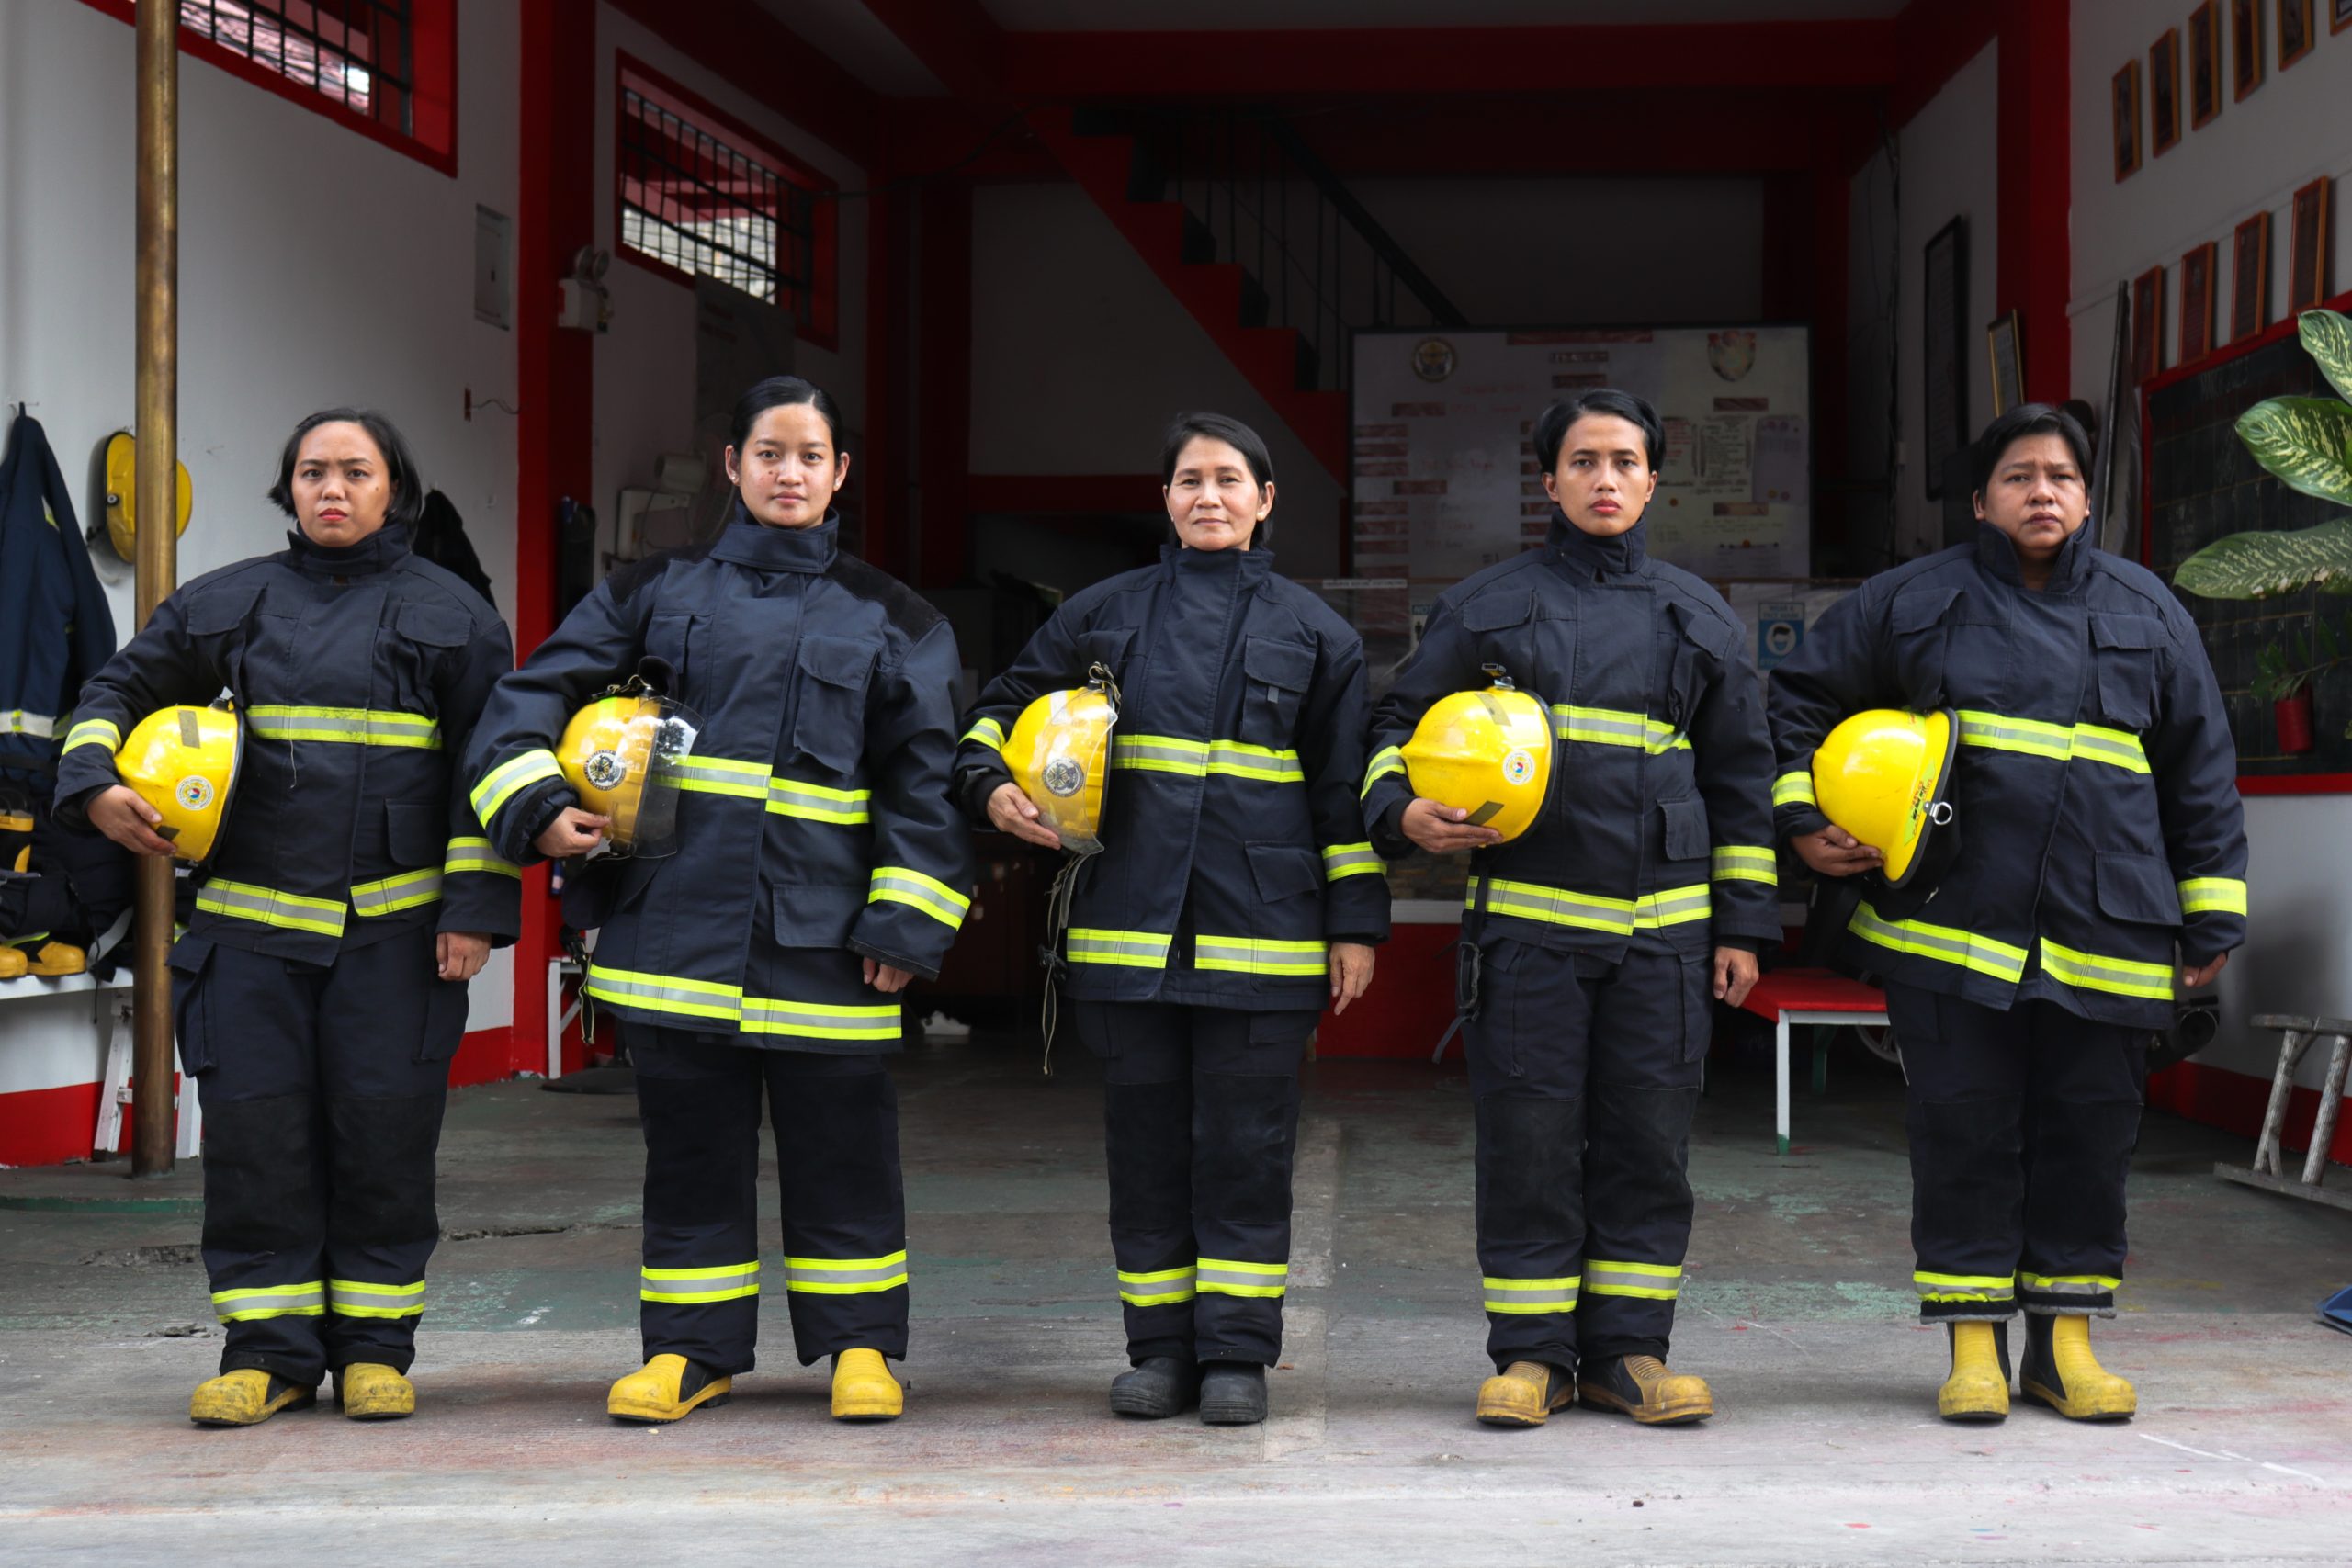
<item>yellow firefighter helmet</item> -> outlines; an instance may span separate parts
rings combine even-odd
[[[180,705],[161,709],[139,722],[115,755],[120,780],[162,815],[154,831],[173,843],[175,858],[201,863],[210,856],[230,807],[242,759],[242,725],[236,713],[225,703],[211,706]]]
[[[1081,856],[1098,852],[1119,703],[1119,692],[1110,671],[1099,662],[1091,668],[1086,686],[1045,694],[1026,706],[1000,750],[1015,782],[1038,809],[1040,821],[1058,834],[1065,850]]]
[[[1438,700],[1424,715],[1401,753],[1414,795],[1467,811],[1469,824],[1495,829],[1507,842],[1523,834],[1539,820],[1552,779],[1553,729],[1544,704],[1532,694],[1517,690],[1498,665],[1486,667],[1495,684],[1485,690],[1453,694]]]
[[[559,767],[578,795],[581,807],[610,818],[604,836],[610,853],[645,858],[668,854],[675,850],[679,786],[691,763],[692,748],[701,725],[698,715],[656,694],[643,681],[634,679],[623,686],[611,688],[577,712],[568,723],[555,750]]]
[[[108,437],[105,451],[104,468],[106,489],[104,516],[107,536],[115,553],[127,562],[136,562],[135,475],[135,439],[129,431],[118,431]],[[192,513],[192,485],[187,467],[182,463],[176,465],[177,534],[184,535]]]
[[[1922,715],[1896,709],[1871,709],[1854,714],[1835,727],[1813,754],[1812,772],[1817,806],[1829,821],[1883,855],[1882,874],[1889,886],[1900,888],[1919,867],[1931,837],[1951,821],[1952,810],[1947,797],[1959,728],[1950,709]]]

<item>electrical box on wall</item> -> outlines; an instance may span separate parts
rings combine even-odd
[[[507,331],[513,326],[510,250],[511,220],[503,214],[478,205],[474,253],[473,303],[475,320]]]

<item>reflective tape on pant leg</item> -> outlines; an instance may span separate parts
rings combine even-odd
[[[420,1280],[401,1286],[330,1279],[325,1282],[328,1306],[337,1316],[395,1319],[421,1314],[425,1307],[425,1281]]]
[[[1518,1279],[1484,1276],[1485,1310],[1491,1314],[1527,1314],[1573,1311],[1577,1303],[1582,1276]]]
[[[1279,1298],[1286,1292],[1287,1263],[1269,1264],[1203,1258],[1196,1259],[1196,1289],[1200,1294],[1220,1294],[1249,1297]]]
[[[1136,1272],[1117,1270],[1120,1300],[1125,1304],[1138,1307],[1182,1303],[1196,1299],[1194,1267],[1185,1266],[1159,1271]]]
[[[657,1269],[649,1267],[641,1269],[640,1301],[678,1304],[699,1304],[757,1296],[759,1290],[760,1263],[756,1260],[744,1263],[692,1269]]]
[[[1683,1273],[1682,1266],[1588,1259],[1584,1266],[1585,1291],[1593,1296],[1609,1295],[1670,1301],[1677,1299]]]
[[[273,1286],[238,1289],[213,1292],[211,1298],[219,1319],[224,1323],[259,1320],[287,1315],[321,1316],[325,1311],[324,1281],[308,1281]]]
[[[2015,1298],[2015,1277],[1963,1276],[1915,1270],[1915,1285],[1921,1300],[1926,1303],[2012,1304]]]
[[[838,1295],[878,1292],[908,1284],[907,1255],[904,1249],[881,1258],[840,1259],[786,1257],[786,1290],[791,1292]]]
[[[2028,1292],[2047,1296],[2093,1298],[2110,1294],[2120,1287],[2120,1278],[2096,1275],[2050,1276],[2021,1271],[2018,1277],[2019,1286]]]

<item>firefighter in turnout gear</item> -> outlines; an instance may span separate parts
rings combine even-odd
[[[1741,650],[1741,623],[1701,580],[1647,557],[1643,515],[1656,488],[1662,429],[1647,402],[1610,389],[1556,402],[1535,423],[1534,445],[1555,510],[1545,546],[1473,575],[1438,598],[1417,649],[1377,706],[1363,800],[1382,853],[1472,852],[1459,999],[1476,1118],[1476,1223],[1493,1375],[1478,1392],[1477,1416],[1491,1425],[1533,1427],[1575,1400],[1651,1425],[1693,1421],[1713,1412],[1707,1384],[1665,1366],[1692,1213],[1686,1148],[1715,999],[1737,1005],[1756,979],[1758,946],[1781,937],[1768,792],[1771,760],[1756,675]],[[1492,666],[1547,707],[1554,750],[1549,794],[1533,826],[1511,840],[1413,790],[1404,750],[1431,705],[1487,685]]]
[[[582,809],[554,751],[576,711],[641,668],[701,722],[689,751],[674,762],[676,852],[590,860],[571,869],[563,893],[567,923],[600,931],[584,989],[598,1010],[625,1021],[647,1149],[640,1314],[645,1366],[613,1385],[607,1412],[621,1419],[662,1423],[729,1397],[732,1377],[752,1369],[762,1282],[784,1288],[800,1363],[833,1357],[832,1413],[844,1420],[898,1416],[903,1393],[885,1363],[907,1354],[909,1277],[895,1091],[882,1058],[901,1043],[899,992],[914,976],[934,977],[969,906],[970,840],[947,798],[959,660],[947,622],[896,581],[840,550],[840,518],[828,508],[849,467],[831,397],[794,377],[758,382],[736,404],[725,461],[738,498],[724,529],[707,544],[632,563],[600,583],[492,696],[468,761],[473,803],[503,852],[520,861],[579,858],[600,844],[607,818]],[[761,1264],[756,1184],[763,1093],[776,1134],[785,1247],[780,1280]]]
[[[2087,526],[2088,437],[2071,415],[2032,403],[1996,419],[1974,451],[1979,539],[1883,573],[1826,613],[1771,679],[1778,829],[1816,872],[1863,885],[1841,942],[1845,960],[1883,978],[1908,1086],[1916,1279],[1923,1320],[1951,1325],[1951,1369],[1939,1408],[1951,1420],[1999,1420],[2009,1407],[2007,1323],[2021,1304],[2028,1315],[2020,1391],[2075,1418],[2124,1418],[2135,1410],[2135,1392],[2090,1356],[2087,1319],[2111,1315],[2125,1254],[2125,1182],[2139,1124],[2146,1036],[2171,1024],[2175,989],[2209,986],[2245,934],[2247,855],[2233,744],[2218,687],[2197,629],[2171,591],[2142,567],[2093,548]],[[1930,884],[1887,887],[1881,851],[1832,823],[1816,804],[1813,754],[1841,719],[1860,709],[1952,710],[1958,725],[1945,868]]]
[[[971,818],[1043,846],[1061,843],[1009,770],[1004,748],[1025,709],[1043,694],[1081,687],[1097,665],[1115,679],[1120,695],[1101,828],[1102,850],[1076,864],[1066,939],[1054,966],[1080,1041],[1103,1060],[1112,1242],[1132,1367],[1112,1383],[1113,1410],[1146,1418],[1173,1416],[1197,1403],[1204,1423],[1240,1426],[1265,1418],[1264,1369],[1278,1360],[1291,1230],[1291,1183],[1303,1047],[1327,1001],[1344,1009],[1371,981],[1374,946],[1388,936],[1388,893],[1357,801],[1367,702],[1361,641],[1319,599],[1274,572],[1266,520],[1275,500],[1271,459],[1256,434],[1223,415],[1193,413],[1172,423],[1163,451],[1164,500],[1179,543],[1156,565],[1114,577],[1071,597],[981,695],[956,758],[956,794]]]
[[[87,822],[135,853],[170,855],[164,816],[118,777],[117,751],[151,714],[231,693],[243,732],[228,812],[198,876],[193,914],[171,957],[179,1061],[200,1087],[205,1125],[203,1255],[225,1337],[220,1375],[196,1390],[190,1416],[205,1425],[247,1425],[312,1400],[329,1371],[345,1415],[364,1418],[410,1415],[415,1329],[425,1304],[425,1266],[438,1235],[434,1168],[450,1064],[467,1021],[467,982],[519,929],[519,868],[492,849],[467,802],[456,764],[493,683],[513,663],[506,627],[473,588],[410,553],[409,531],[426,494],[403,440],[381,415],[336,409],[304,419],[286,446],[271,497],[299,523],[287,550],[209,572],[183,586],[84,688],[58,769],[59,819]],[[183,784],[198,795],[228,783],[194,765]]]

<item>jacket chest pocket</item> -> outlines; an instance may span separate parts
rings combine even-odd
[[[2161,625],[2152,619],[2121,615],[2093,614],[2091,623],[2097,696],[2100,716],[2110,726],[2138,732],[2151,728],[2154,718],[2157,649],[2163,642]]]
[[[695,644],[699,641],[703,616],[685,613],[656,613],[649,621],[645,640],[646,656],[667,666],[671,673],[670,696],[691,706],[695,705],[688,694]]]
[[[1515,687],[1548,701],[1537,641],[1533,634],[1534,603],[1532,594],[1525,592],[1499,592],[1482,594],[1462,605],[1459,623],[1474,647],[1477,663],[1498,665]],[[1569,700],[1565,694],[1550,694],[1558,700]]]
[[[1890,657],[1903,705],[1917,712],[1947,705],[1947,671],[1955,606],[1962,594],[1958,589],[1926,589],[1896,598],[1890,611]]]
[[[398,712],[438,716],[437,694],[446,663],[470,640],[470,625],[463,615],[435,604],[406,604],[398,605],[377,633],[378,672]]]
[[[187,633],[202,652],[216,660],[225,685],[242,704],[257,700],[248,695],[245,668],[250,645],[259,638],[266,624],[282,622],[290,633],[291,620],[281,616],[258,616],[254,614],[259,596],[258,590],[217,590],[189,601],[185,613]]]
[[[1679,628],[1672,645],[1666,697],[1666,719],[1679,732],[1686,730],[1708,685],[1716,679],[1731,652],[1735,631],[1728,624],[1675,603],[1669,617]]]
[[[842,637],[803,635],[794,676],[793,748],[801,758],[833,774],[849,777],[857,773],[864,755],[866,694],[876,650],[864,641]]]
[[[1288,748],[1295,736],[1304,702],[1312,683],[1316,657],[1313,646],[1264,636],[1245,637],[1243,654],[1244,690],[1236,739],[1246,744],[1278,749]]]

